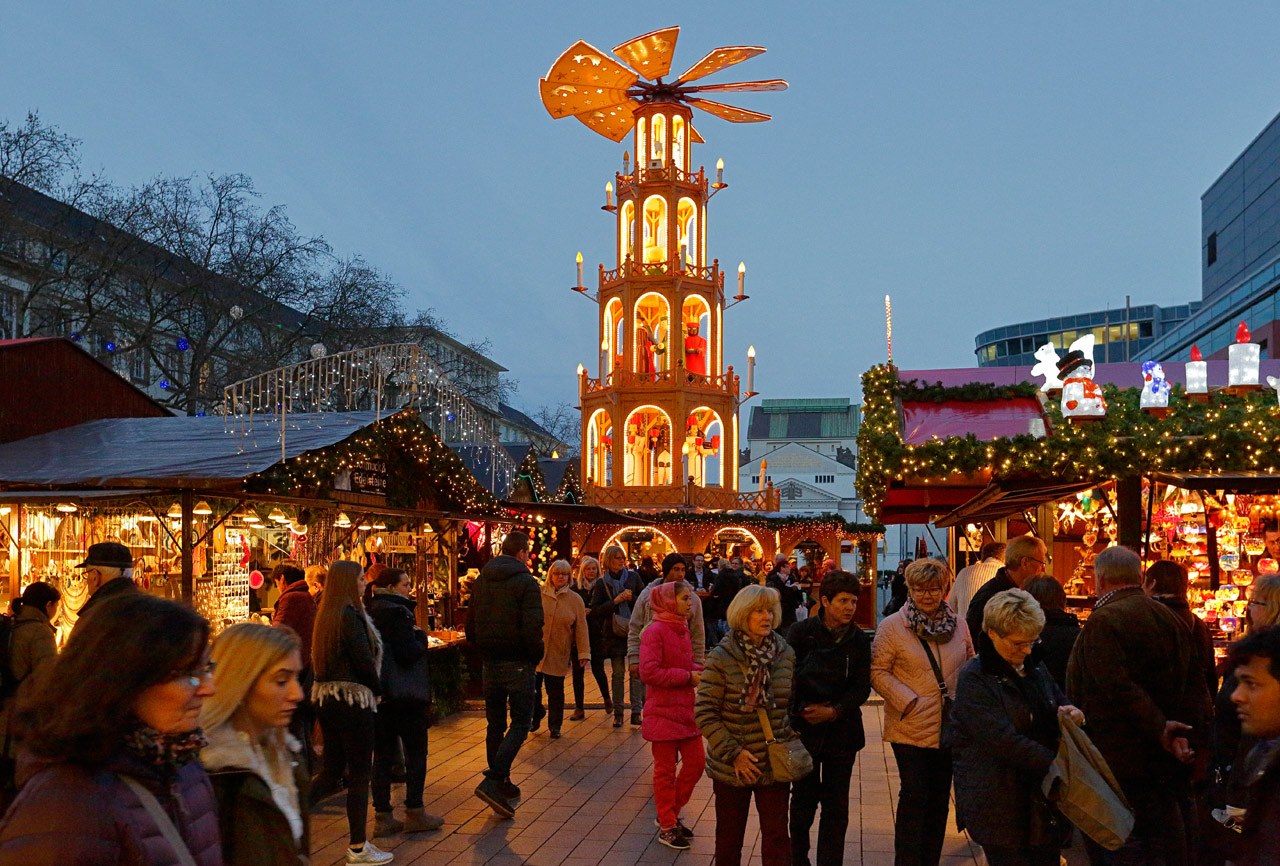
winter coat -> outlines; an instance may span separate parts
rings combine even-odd
[[[207,733],[211,744],[201,751],[201,759],[210,775],[217,803],[223,854],[226,866],[298,866],[309,862],[309,823],[308,800],[310,781],[299,743],[286,733],[284,753],[278,756],[277,778],[268,780],[274,771],[264,754],[250,745],[248,738],[226,723]],[[302,831],[301,839],[295,842],[292,824],[272,792],[271,781],[281,786],[287,809],[294,810]]]
[[[1067,693],[1087,718],[1087,733],[1110,766],[1120,785],[1152,786],[1177,778],[1181,771],[1179,763],[1161,745],[1166,721],[1177,720],[1201,730],[1211,711],[1203,671],[1197,666],[1190,632],[1172,610],[1145,596],[1139,586],[1129,586],[1105,595],[1094,608],[1078,637],[1068,664]]]
[[[793,624],[787,634],[787,640],[796,653],[792,724],[815,759],[852,762],[866,743],[861,708],[870,695],[871,641],[857,625],[851,623],[843,637],[838,640],[824,624],[820,614]],[[809,704],[829,704],[837,711],[837,717],[833,721],[812,725],[800,717],[800,711]]]
[[[101,584],[97,590],[86,600],[77,613],[77,624],[82,619],[95,607],[121,594],[140,590],[132,578],[118,577]]]
[[[640,654],[640,679],[646,686],[641,736],[650,741],[665,741],[682,740],[700,736],[694,713],[695,691],[690,674],[703,668],[695,662],[687,628],[655,620],[642,632]]]
[[[1247,796],[1246,816],[1238,854],[1235,866],[1274,866],[1280,853],[1280,738],[1261,742],[1252,750],[1244,764],[1244,785]]]
[[[593,659],[603,659],[606,655],[603,650],[603,641],[601,633],[601,619],[592,606],[592,598],[594,585],[588,589],[581,588],[575,579],[572,584],[574,592],[583,600],[586,619],[589,648]]]
[[[927,748],[939,748],[943,699],[937,681],[925,649],[900,610],[881,621],[872,644],[871,681],[873,688],[885,701],[883,740],[888,742]],[[948,643],[931,643],[930,648],[942,671],[950,695],[954,697],[959,669],[975,654],[968,630],[963,620],[957,620],[956,631]]]
[[[974,591],[965,614],[965,619],[975,650],[981,650],[989,641],[982,626],[985,606],[990,599],[1000,592],[1018,588],[1012,579],[1008,577],[1006,567],[1001,567],[992,578]]]
[[[366,613],[349,604],[343,611],[341,634],[337,652],[327,660],[322,675],[319,664],[315,664],[316,675],[311,698],[318,704],[330,699],[336,699],[372,710],[376,708],[376,697],[381,694],[381,681],[380,674],[383,652],[382,644]]]
[[[1216,696],[1219,684],[1212,635],[1207,625],[1191,609],[1185,597],[1160,594],[1151,597],[1173,611],[1192,633],[1193,661],[1203,673],[1208,691],[1211,696]]]
[[[1040,636],[1040,643],[1034,650],[1028,661],[1032,663],[1043,663],[1053,677],[1058,686],[1065,690],[1067,664],[1073,647],[1079,635],[1081,626],[1077,615],[1060,610],[1044,609],[1046,622]]]
[[[39,607],[23,605],[14,620],[9,653],[9,664],[16,685],[22,683],[41,665],[57,656],[56,633],[46,614]],[[0,749],[11,758],[17,754],[16,744],[10,735],[9,725],[15,698],[11,697],[0,707]]]
[[[128,753],[121,753],[101,766],[91,767],[79,763],[23,761],[19,769],[20,792],[0,823],[0,864],[19,866],[179,866],[178,856],[135,794],[117,774],[122,773],[138,780],[155,796],[181,834],[197,866],[221,866],[223,860],[214,795],[208,774],[197,760],[180,767],[172,778],[164,778],[161,771]]]
[[[1065,696],[1043,664],[1026,663],[1022,678],[993,648],[983,648],[978,657],[970,660],[960,671],[951,719],[951,738],[958,827],[968,830],[972,839],[980,844],[1016,847],[1051,844],[1056,838],[1033,838],[1032,827],[1044,822],[1032,822],[1033,809],[1047,809],[1039,787],[1057,754],[1058,726],[1057,709],[1065,703]]]
[[[288,626],[299,636],[301,644],[301,656],[306,666],[310,667],[312,635],[317,611],[317,601],[311,597],[305,580],[299,580],[287,586],[277,599],[271,624]]]
[[[541,600],[543,616],[542,642],[544,646],[544,654],[537,667],[537,671],[549,676],[564,677],[570,674],[574,665],[591,659],[584,605],[579,595],[568,585],[557,591],[548,579],[541,587]],[[577,650],[575,655],[574,650],[575,642]]]
[[[704,568],[701,574],[701,581],[691,566],[686,572],[686,582],[690,583],[698,591],[711,591],[716,577],[716,574],[709,568]]]
[[[765,585],[774,589],[779,593],[782,616],[780,630],[784,632],[796,621],[796,611],[803,601],[803,592],[799,587],[792,584],[777,571],[772,571],[766,576]]]
[[[603,575],[593,585],[590,605],[591,615],[598,620],[601,640],[602,657],[618,657],[627,655],[628,645],[628,636],[615,635],[613,628],[613,616],[619,605],[615,605],[613,600],[621,590],[612,591]],[[620,575],[614,577],[615,581],[620,578],[623,588],[631,590],[632,594],[631,607],[632,612],[644,587],[639,576],[636,572],[624,570]]]
[[[715,621],[721,621],[726,619],[728,607],[739,590],[746,585],[747,580],[742,571],[726,568],[719,571],[716,575],[712,586],[711,597],[707,600],[710,610],[707,617]]]
[[[653,588],[662,584],[664,580],[660,578],[653,581],[643,589],[633,606],[627,642],[627,650],[628,664],[632,666],[638,665],[640,660],[640,638],[642,630],[654,619],[649,595]],[[691,601],[690,613],[687,618],[694,656],[695,663],[702,665],[706,657],[705,642],[705,627],[702,611],[701,601],[688,583],[681,581],[690,589]]]
[[[429,644],[426,633],[416,626],[415,610],[417,601],[387,590],[376,589],[366,608],[383,642],[383,654],[379,677],[383,695],[392,695],[396,692],[395,684],[411,677],[420,675],[419,662],[427,653]],[[425,684],[430,695],[430,677]]]
[[[537,664],[543,657],[543,614],[539,584],[524,564],[512,556],[500,555],[489,561],[474,582],[466,624],[467,639],[476,645],[486,661],[517,661]]]
[[[748,658],[730,632],[707,656],[705,669],[695,697],[695,719],[699,730],[707,742],[706,772],[713,780],[737,787],[745,787],[734,774],[734,762],[744,747],[757,759],[756,767],[764,772],[755,786],[774,784],[764,734],[756,709],[746,710],[740,708],[740,699],[747,687]],[[767,709],[767,716],[776,739],[785,740],[796,737],[789,720],[796,653],[779,634],[773,633],[779,649],[770,678],[771,704]]]

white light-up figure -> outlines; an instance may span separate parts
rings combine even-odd
[[[1148,360],[1142,364],[1143,384],[1140,399],[1140,407],[1145,409],[1150,408],[1167,408],[1169,404],[1169,398],[1171,386],[1165,377],[1162,365],[1155,361]]]
[[[1208,394],[1207,375],[1207,362],[1203,360],[1198,346],[1193,345],[1190,354],[1190,359],[1185,366],[1185,389],[1187,394]]]
[[[1236,342],[1229,347],[1229,386],[1259,386],[1260,349],[1259,344],[1251,342],[1251,334],[1246,324],[1242,321],[1237,328]]]
[[[1058,362],[1059,375],[1063,378],[1063,391],[1061,399],[1061,409],[1065,417],[1106,417],[1106,404],[1100,389],[1093,381],[1094,367],[1093,356],[1094,338],[1091,333],[1079,338],[1071,344],[1067,353]]]
[[[1036,350],[1035,355],[1037,362],[1030,372],[1032,376],[1044,376],[1044,382],[1040,389],[1044,393],[1062,388],[1063,384],[1058,375],[1058,367],[1059,357],[1056,347],[1051,343],[1046,343]]]

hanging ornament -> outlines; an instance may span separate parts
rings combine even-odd
[[[244,314],[243,310],[239,305],[235,305],[230,308],[229,314],[231,318],[236,321],[242,320]]]
[[[181,352],[186,352],[190,347],[190,343],[188,339],[184,338],[178,338],[175,343],[176,348]]]
[[[310,357],[317,360],[325,357],[327,354],[327,349],[323,343],[316,343],[310,347]]]

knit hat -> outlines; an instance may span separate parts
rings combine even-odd
[[[661,567],[662,574],[665,579],[670,571],[676,564],[687,565],[686,561],[683,555],[678,553],[673,552],[664,557]]]

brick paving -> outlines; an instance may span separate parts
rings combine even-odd
[[[597,866],[632,866],[711,866],[715,820],[709,778],[703,777],[682,817],[697,834],[689,851],[677,852],[656,842],[649,748],[637,729],[626,726],[616,731],[602,709],[593,683],[589,683],[587,719],[576,722],[565,721],[561,740],[550,740],[545,725],[525,743],[511,775],[525,797],[514,820],[501,819],[472,794],[484,767],[484,717],[477,711],[460,712],[432,729],[425,808],[446,818],[445,828],[437,832],[377,838],[374,844],[396,853],[396,866],[483,866]],[[896,766],[890,748],[881,739],[882,706],[873,703],[863,708],[868,742],[854,767],[845,863],[890,866],[893,861],[893,826],[898,786]],[[346,824],[340,795],[322,805],[312,816],[313,865],[334,866],[345,862]],[[978,846],[954,830],[954,816],[949,820],[943,866],[971,866],[982,862]],[[744,846],[744,864],[760,864],[759,834],[753,811]],[[402,801],[402,788],[393,789],[393,803]]]

